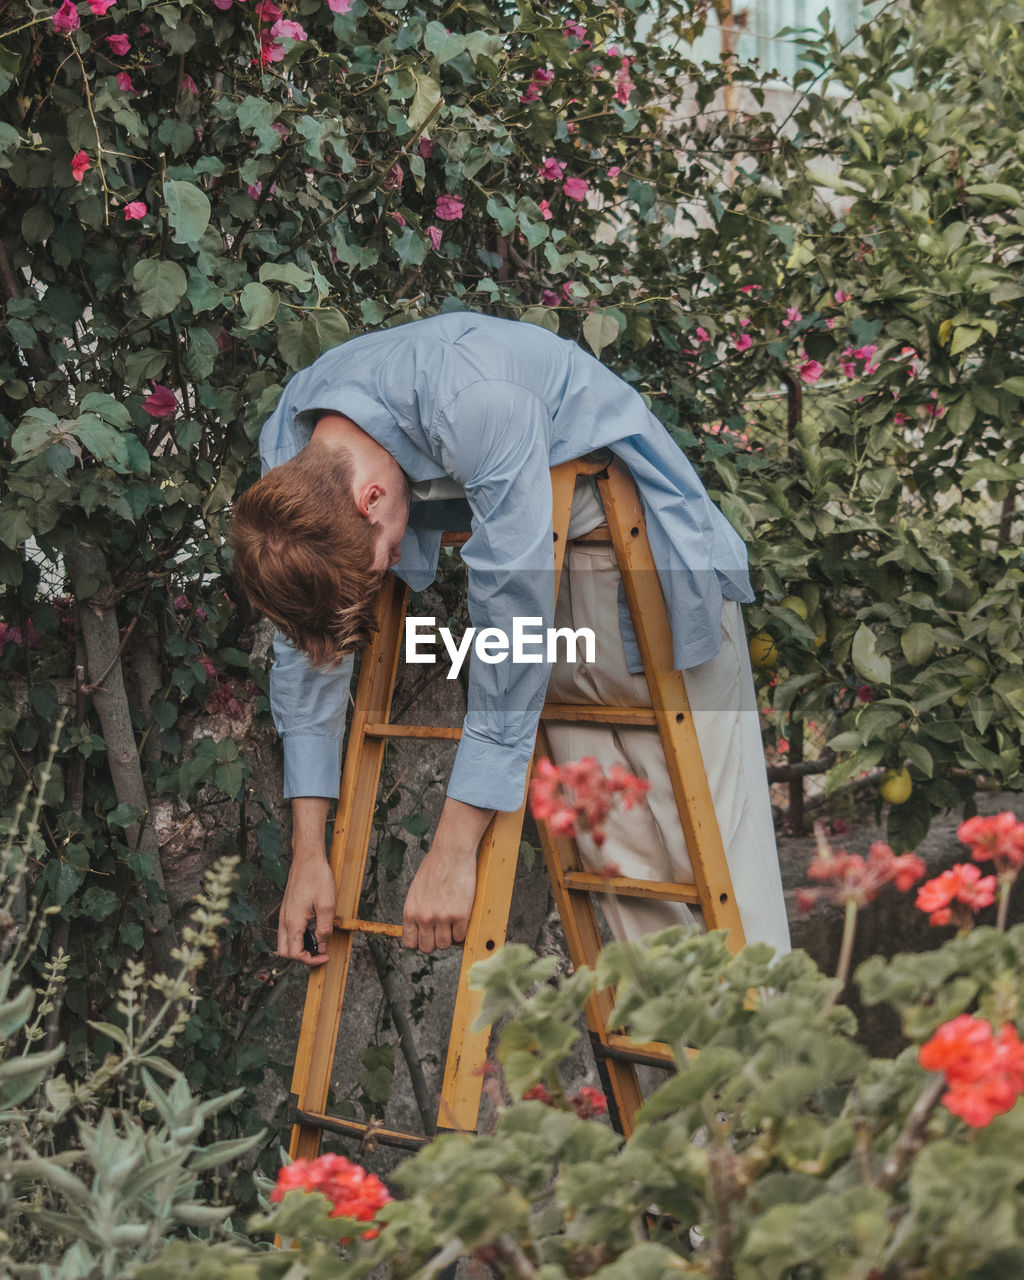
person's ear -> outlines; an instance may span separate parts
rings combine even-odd
[[[356,504],[358,512],[368,519],[372,520],[376,512],[376,508],[385,494],[385,488],[375,481],[367,481],[358,491],[356,497]]]

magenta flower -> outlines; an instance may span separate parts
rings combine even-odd
[[[554,216],[547,200],[542,200],[538,202],[538,207],[544,220],[549,220]]]
[[[173,416],[178,411],[178,404],[173,391],[166,386],[152,381],[153,392],[143,400],[143,407],[150,416],[157,418]]]
[[[263,66],[282,61],[284,56],[284,46],[272,39],[270,34],[266,29],[260,32],[260,61]]]
[[[798,370],[800,378],[806,383],[813,383],[819,380],[824,370],[823,364],[815,360],[807,360]]]
[[[710,334],[704,327],[698,327],[695,331],[695,337],[699,343],[705,343],[710,341]]]
[[[559,305],[560,299],[558,293],[552,290],[548,289],[543,291],[541,299],[542,305],[550,307]]]
[[[857,699],[862,702],[867,703],[872,702],[874,695],[872,687],[867,685],[862,685],[857,689],[856,694]]]
[[[125,72],[121,72],[117,74],[116,79],[118,86],[122,91],[134,95],[138,94],[129,74]]]
[[[616,73],[614,97],[617,102],[624,106],[628,104],[631,94],[636,87],[629,74],[631,59],[623,57],[620,70]]]
[[[76,182],[81,182],[88,169],[91,168],[91,161],[86,151],[80,150],[75,155],[72,160],[71,165],[72,174]]]
[[[112,52],[118,56],[124,56],[129,52],[131,45],[129,38],[124,33],[117,33],[106,37],[106,41]]]
[[[421,138],[418,144],[417,150],[420,157],[426,160],[432,157],[435,147],[435,142],[427,138]]]
[[[788,327],[793,324],[799,322],[802,318],[802,313],[796,307],[788,307],[785,318],[782,323],[784,327]]]
[[[401,213],[397,211],[392,211],[390,216],[396,221],[399,226],[404,228],[407,224],[407,221]]]
[[[834,295],[835,301],[839,306],[849,301],[850,297],[844,290],[837,290]]]
[[[464,210],[464,203],[461,198],[449,195],[438,196],[435,206],[435,216],[442,221],[454,221],[462,218]]]
[[[617,165],[609,166],[607,173],[608,178],[612,180],[618,177],[621,172],[621,167]]]
[[[233,0],[212,0],[214,7],[221,11],[228,11],[232,6]]]
[[[740,287],[740,292],[747,294],[751,294],[755,292],[761,291],[762,286],[755,284],[749,284]]]
[[[581,23],[571,20],[566,22],[564,30],[567,36],[572,36],[581,41],[585,40],[587,33],[587,28]]]
[[[328,0],[328,6],[331,11],[338,14],[345,14],[350,12],[352,0]]]
[[[430,225],[425,228],[426,235],[432,247],[435,251],[439,251],[441,246],[443,234],[443,229],[435,225]]]
[[[562,288],[562,296],[565,301],[572,301],[573,296],[572,291],[574,282],[570,280],[563,283]]]
[[[566,166],[563,162],[559,162],[553,158],[549,157],[544,159],[540,172],[541,176],[551,181],[559,181],[562,179]]]
[[[259,0],[255,10],[258,18],[262,23],[272,24],[278,21],[282,16],[282,12],[278,5],[271,0]]]
[[[142,220],[147,214],[147,207],[144,202],[137,201],[126,204],[124,212],[126,220]]]
[[[54,29],[57,34],[69,34],[80,27],[81,21],[76,7],[72,0],[63,0],[62,4],[54,14],[52,20]]]
[[[104,16],[109,8],[113,6],[116,0],[88,0],[91,12],[96,16]]]
[[[197,84],[190,75],[186,74],[181,77],[180,88],[182,91],[191,95],[198,96],[199,90]]]
[[[572,177],[565,180],[563,186],[563,190],[566,196],[575,201],[580,202],[585,199],[589,188],[589,185],[585,179]]]
[[[280,19],[272,26],[271,35],[275,38],[287,38],[298,41],[308,41],[308,35],[304,28],[297,22],[287,19]]]
[[[749,333],[743,333],[738,336],[734,344],[734,350],[741,353],[750,348],[753,344],[753,339]]]

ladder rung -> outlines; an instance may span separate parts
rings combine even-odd
[[[291,1114],[291,1122],[309,1127],[363,1139],[369,1138],[376,1143],[411,1150],[418,1150],[432,1140],[431,1136],[409,1133],[381,1128],[374,1124],[295,1109]],[[447,1132],[439,1128],[438,1132]]]
[[[620,1034],[609,1034],[608,1039],[604,1044],[595,1037],[591,1038],[596,1055],[617,1060],[626,1061],[663,1068],[674,1068],[675,1061],[668,1046],[657,1042],[636,1043],[627,1036]]]
[[[647,727],[656,725],[657,721],[654,711],[648,707],[595,706],[578,704],[547,703],[543,709],[540,717],[543,721],[578,723],[616,724],[638,727]]]
[[[565,887],[575,891],[609,894],[619,896],[682,902],[694,905],[700,905],[700,898],[696,885],[682,883],[638,880],[622,876],[604,876],[594,873],[570,871],[564,874]]]
[[[397,738],[459,740],[462,732],[461,728],[444,726],[399,725],[382,722],[374,722],[365,724],[363,732],[367,738]]]
[[[399,924],[363,920],[358,918],[346,918],[336,917],[334,923],[335,929],[350,932],[357,932],[401,938],[403,931],[403,926]]]

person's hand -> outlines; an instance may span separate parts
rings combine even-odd
[[[318,798],[303,797],[293,800],[293,856],[278,923],[278,953],[282,958],[298,960],[311,967],[325,964],[328,958],[327,950],[333,931],[336,901],[336,888],[333,874],[325,855],[324,831],[329,802]],[[318,950],[315,955],[306,947],[304,933],[312,920]]]
[[[493,813],[450,799],[446,801],[430,850],[424,858],[409,888],[404,907],[402,945],[427,953],[446,949],[465,940],[475,895],[478,845]]]

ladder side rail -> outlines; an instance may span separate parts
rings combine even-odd
[[[347,923],[357,915],[372,828],[375,797],[382,765],[385,741],[364,736],[367,722],[388,720],[400,650],[408,588],[390,575],[377,600],[378,628],[362,660],[350,726],[330,857],[338,891],[335,932],[329,944],[329,962],[310,971],[293,1073],[292,1096],[297,1110],[321,1114],[326,1109],[354,935],[348,928],[337,929],[338,919]],[[295,1123],[289,1151],[294,1158],[315,1158],[319,1151],[321,1130]]]
[[[735,952],[744,946],[744,934],[682,673],[675,669],[670,621],[647,536],[641,503],[632,478],[616,463],[597,479],[648,684],[684,835],[686,840],[706,928],[727,928],[730,948]]]

